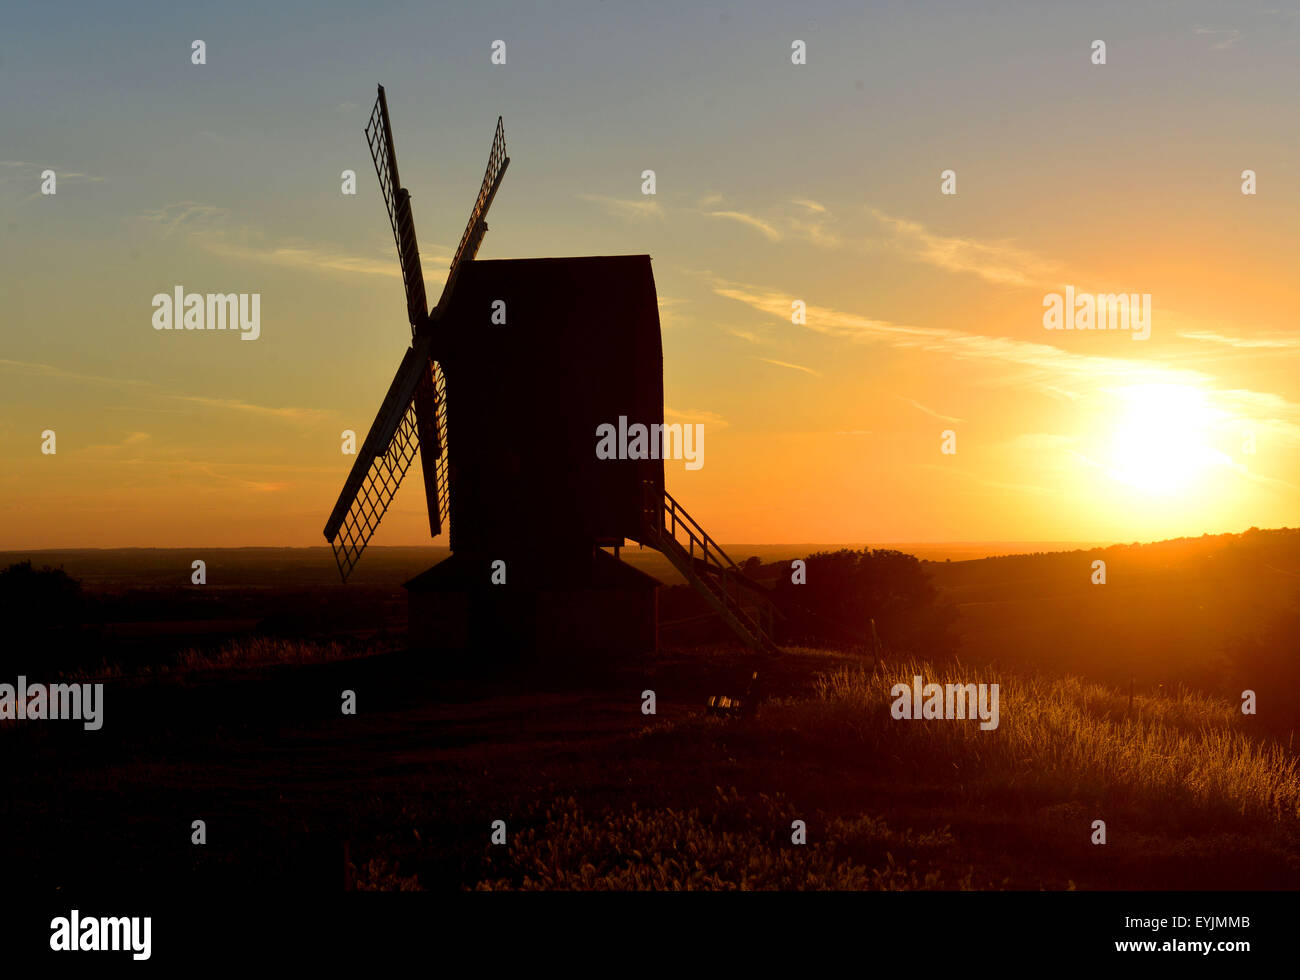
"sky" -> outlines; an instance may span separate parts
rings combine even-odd
[[[362,132],[379,82],[387,89],[403,183],[410,189],[428,291],[435,298],[480,182],[497,115],[503,115],[510,162],[479,258],[650,253],[660,298],[666,419],[705,426],[704,466],[665,462],[668,489],[721,542],[1132,541],[1300,524],[1300,330],[1296,329],[1300,166],[1294,103],[1300,87],[1300,14],[1273,3],[577,3],[336,3],[77,3],[8,7],[0,62],[0,549],[324,544],[321,530],[353,459],[341,453],[343,429],[365,436],[410,336],[395,248]],[[153,296],[184,290],[260,294],[260,336],[152,329]],[[1046,330],[1044,302],[1066,291],[1150,295],[1150,330]],[[373,543],[429,543],[419,467],[414,466]],[[357,172],[357,194],[339,192],[345,169]],[[206,65],[190,63],[195,38],[206,42]],[[41,194],[43,170],[56,172],[56,194]],[[493,41],[506,41],[506,64],[492,64]],[[805,41],[806,64],[792,64],[793,41]],[[1243,194],[1243,170],[1255,171],[1256,194]],[[954,171],[956,194],[941,193],[943,171]],[[655,170],[655,195],[643,194],[644,170]]]

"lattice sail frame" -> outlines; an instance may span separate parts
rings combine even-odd
[[[446,381],[440,364],[430,357],[432,329],[452,289],[461,261],[473,261],[488,229],[485,218],[508,165],[502,118],[498,118],[484,178],[437,307],[428,311],[408,194],[401,186],[384,89],[381,85],[365,131],[399,254],[414,342],[408,349],[325,527],[325,536],[331,543],[342,578],[346,581],[394,498],[417,451],[422,453],[431,533],[435,538],[450,517],[446,396]],[[432,433],[428,430],[429,390],[432,394]],[[421,446],[420,434],[423,427],[430,446]]]
[[[347,508],[331,534],[332,519],[326,528],[341,576],[345,581],[360,558],[396,494],[417,452],[430,453],[436,490],[431,494],[426,491],[432,534],[435,538],[441,531],[443,521],[449,519],[449,494],[447,439],[446,385],[441,365],[425,356],[424,364],[431,377],[435,398],[436,446],[422,447],[418,434],[420,428],[416,396],[412,395],[384,451],[374,456]],[[382,413],[372,429],[371,437],[381,429],[384,418]],[[339,501],[340,506],[349,493],[346,485]],[[393,386],[398,387],[401,371]],[[353,470],[355,476],[361,459]],[[363,444],[362,454],[368,450]]]
[[[435,499],[430,501],[430,506],[435,507],[440,523],[450,520],[450,487],[447,469],[448,459],[448,434],[446,380],[440,364],[434,360],[432,364],[437,409],[436,414],[436,425],[438,436],[439,451],[436,456],[437,480],[438,491]]]
[[[472,260],[477,253],[486,229],[485,216],[492,199],[509,162],[506,150],[502,117],[499,116],[482,185],[456,253],[453,259],[452,268],[457,267],[462,259]]]
[[[381,85],[366,128],[365,133],[396,243],[407,298],[408,316],[413,330],[425,320],[428,312],[426,295],[410,203],[410,195],[401,185],[384,89]]]
[[[363,483],[331,543],[342,578],[346,580],[384,516],[418,450],[415,409],[413,402],[399,423],[398,428],[384,453],[375,457]]]
[[[465,229],[450,267],[450,271],[437,306],[431,314],[435,319],[440,315],[452,290],[461,261],[471,261],[475,258],[487,231],[486,215],[510,161],[506,149],[502,117],[499,115],[483,181]]]

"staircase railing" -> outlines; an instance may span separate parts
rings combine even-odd
[[[668,557],[692,586],[703,595],[747,644],[771,652],[780,651],[772,638],[773,607],[761,588],[749,579],[724,550],[682,506],[665,490],[660,498],[653,483],[643,484],[643,521],[654,545]],[[752,601],[748,609],[743,599],[747,597]]]

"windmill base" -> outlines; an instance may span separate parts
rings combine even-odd
[[[492,585],[492,560],[455,554],[405,584],[408,594],[409,640],[412,648],[441,652],[470,652],[500,657],[606,653],[616,655],[649,653],[657,650],[659,581],[594,548],[589,558],[558,569],[552,562],[536,572],[528,561],[506,559],[506,583]]]

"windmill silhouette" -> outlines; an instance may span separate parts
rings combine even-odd
[[[377,528],[418,451],[421,458],[431,536],[437,537],[448,524],[452,556],[407,583],[413,644],[432,647],[653,648],[657,641],[656,581],[618,560],[617,551],[629,540],[661,551],[747,645],[772,652],[771,606],[764,588],[751,581],[664,489],[663,459],[599,459],[595,451],[597,427],[623,419],[663,426],[662,351],[655,284],[648,255],[603,256],[475,261],[487,229],[486,216],[508,167],[502,119],[498,119],[485,174],[438,302],[428,309],[409,193],[400,181],[385,89],[381,86],[365,132],[397,246],[413,336],[324,529],[345,582]]]

